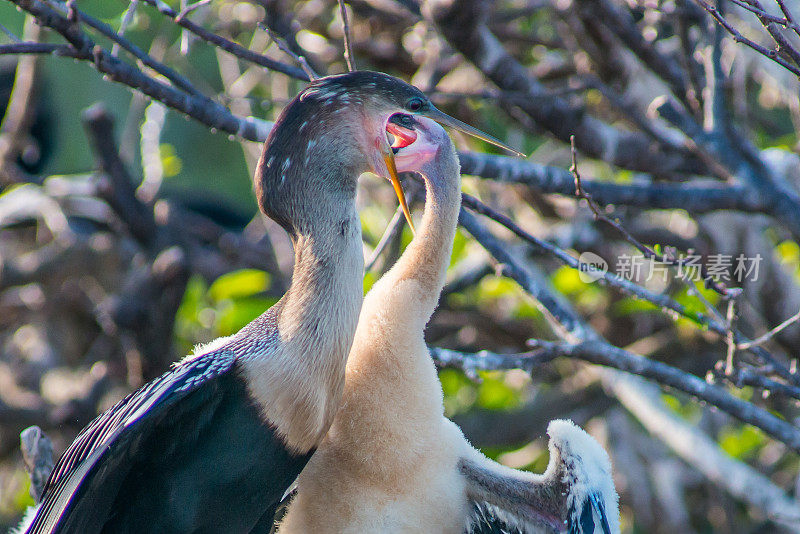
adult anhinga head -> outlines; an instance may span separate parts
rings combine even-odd
[[[309,222],[306,216],[326,211],[329,207],[319,201],[338,202],[340,195],[355,195],[355,179],[364,172],[370,171],[391,181],[409,222],[410,218],[393,159],[393,151],[412,143],[415,138],[414,131],[389,121],[396,114],[424,116],[516,153],[498,140],[439,111],[420,90],[398,79],[385,74],[368,71],[358,71],[318,79],[309,84],[282,113],[268,139],[257,170],[255,185],[257,197],[262,210],[292,233]],[[335,177],[349,181],[345,184],[332,182]],[[387,139],[387,133],[392,134],[393,140]]]

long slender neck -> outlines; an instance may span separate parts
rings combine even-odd
[[[345,364],[352,344],[361,307],[363,291],[363,258],[360,223],[353,199],[346,202],[330,203],[320,206],[302,229],[294,233],[295,261],[291,286],[279,303],[243,331],[246,344],[262,344],[265,350],[249,350],[250,357],[244,357],[242,363],[251,396],[256,400],[267,423],[277,429],[289,449],[297,453],[304,453],[316,447],[329,428],[338,409],[344,385]],[[262,339],[265,332],[269,332],[270,339]]]
[[[315,353],[324,360],[329,359],[339,361],[345,357],[351,344],[363,293],[363,254],[361,246],[361,231],[358,217],[353,205],[350,210],[344,210],[332,217],[326,217],[324,223],[315,225],[303,233],[294,236],[295,261],[291,286],[283,298],[278,315],[278,325],[282,343],[300,342],[314,348]]]
[[[404,298],[415,299],[417,315],[423,322],[423,327],[436,307],[450,260],[460,206],[460,181],[449,176],[434,176],[432,172],[429,177],[425,177],[426,199],[423,217],[417,234],[395,265],[383,278],[381,282],[384,287],[393,286],[404,280],[413,280],[417,282],[416,291],[408,295],[394,295],[393,298]],[[460,169],[456,166],[442,171],[447,172],[458,173]]]

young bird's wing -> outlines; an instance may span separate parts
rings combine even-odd
[[[464,534],[525,534],[518,527],[510,525],[496,514],[492,507],[485,502],[481,503],[473,502],[471,506],[470,517],[470,525]]]
[[[582,510],[574,510],[570,511],[570,517],[578,517],[579,519],[570,524],[568,534],[580,534],[593,533],[612,534],[609,518],[606,509],[602,496],[597,492],[590,492],[581,506]]]
[[[467,493],[473,504],[466,534],[540,534],[619,534],[618,499],[611,475],[610,461],[602,447],[589,435],[569,421],[557,420],[548,425],[550,462],[544,475],[536,475],[510,469],[477,454],[468,459],[462,459],[458,465],[467,482]]]

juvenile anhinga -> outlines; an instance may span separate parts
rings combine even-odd
[[[344,379],[344,369],[362,303],[363,259],[360,224],[355,203],[357,177],[368,170],[392,179],[404,205],[387,139],[387,120],[397,112],[426,115],[451,124],[461,125],[435,109],[419,90],[395,78],[378,73],[361,71],[319,79],[303,90],[282,113],[266,141],[255,175],[255,191],[262,211],[282,225],[293,239],[295,258],[291,287],[277,304],[233,336],[217,340],[205,346],[95,419],[76,439],[56,464],[28,532],[118,533],[141,532],[269,532],[275,508],[326,433],[339,405]]]
[[[434,365],[424,342],[423,330],[436,306],[450,258],[460,203],[459,163],[447,134],[436,123],[423,118],[393,117],[388,128],[408,145],[397,156],[397,170],[418,170],[424,179],[427,193],[424,214],[418,232],[398,262],[373,287],[364,301],[347,366],[344,395],[331,429],[298,479],[297,492],[278,528],[278,534],[327,533],[472,533],[531,532],[583,534],[614,534],[619,533],[617,497],[611,477],[609,459],[600,444],[569,421],[553,421],[549,427],[551,457],[547,471],[542,476],[510,469],[488,459],[469,444],[457,426],[443,416],[443,394]]]

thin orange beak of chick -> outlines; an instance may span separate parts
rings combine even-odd
[[[383,158],[389,174],[389,178],[392,184],[406,219],[413,233],[415,234],[415,229],[409,208],[401,185],[399,179],[394,157],[394,149],[402,148],[411,144],[416,140],[416,133],[412,130],[400,127],[400,126],[389,121],[385,129],[394,137],[394,141],[391,147],[387,146],[386,150],[383,153]]]
[[[398,176],[398,175],[393,155],[390,151],[388,154],[384,154],[384,158],[390,177],[389,177],[399,201],[405,217],[413,233],[415,234],[415,229],[407,202],[401,185]]]

